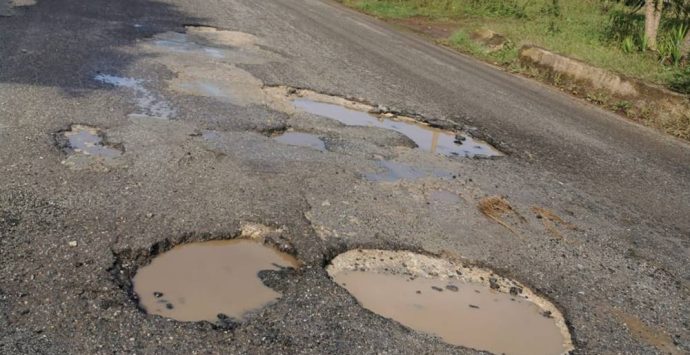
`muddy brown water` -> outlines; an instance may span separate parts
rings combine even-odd
[[[499,156],[503,155],[486,143],[475,140],[468,136],[464,136],[464,141],[456,143],[456,133],[431,127],[427,125],[406,120],[397,120],[379,117],[368,113],[351,109],[343,106],[301,98],[293,100],[293,104],[299,109],[316,115],[333,119],[350,126],[364,126],[381,128],[396,131],[406,136],[416,143],[420,149],[447,156],[480,157]]]
[[[312,134],[300,132],[287,132],[283,134],[274,138],[277,141],[289,145],[306,147],[314,149],[321,151],[325,151],[326,149],[325,143],[317,136]]]
[[[123,152],[118,149],[104,145],[100,132],[95,128],[82,125],[73,125],[69,131],[65,131],[64,135],[68,142],[69,146],[73,151],[84,154],[98,157],[113,158],[120,156]]]
[[[342,271],[332,276],[335,281],[346,289],[366,308],[380,315],[397,321],[404,325],[419,331],[438,336],[448,343],[500,354],[551,355],[566,352],[563,336],[553,320],[541,314],[538,306],[524,299],[491,290],[487,287],[458,281],[422,278],[412,279],[408,276],[371,272],[351,271]]]
[[[141,306],[150,314],[154,314],[181,321],[217,321],[220,314],[240,320],[252,311],[257,310],[277,300],[281,295],[263,284],[257,274],[263,270],[275,270],[281,267],[299,267],[298,261],[293,257],[257,242],[249,240],[224,240],[196,243],[184,244],[158,256],[148,265],[140,269],[133,279],[134,291],[138,297]]]

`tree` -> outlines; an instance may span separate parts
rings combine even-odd
[[[657,39],[658,31],[662,15],[664,0],[645,0],[645,31],[644,33],[648,48],[652,50],[657,50]]]

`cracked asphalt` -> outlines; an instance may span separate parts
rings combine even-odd
[[[577,354],[611,354],[690,353],[690,146],[533,82],[505,73],[325,0],[247,1],[117,1],[37,0],[36,5],[13,7],[0,18],[0,354],[73,353],[395,353],[479,353],[415,331],[363,309],[345,290],[331,281],[323,266],[339,253],[358,248],[403,249],[462,258],[525,284],[554,303],[565,315]],[[304,265],[301,269],[261,273],[263,282],[283,294],[282,299],[229,326],[178,322],[143,313],[132,298],[130,277],[160,251],[182,242],[238,237],[247,222],[283,229],[281,237]],[[350,104],[367,102],[484,138],[507,154],[493,159],[447,157],[419,149],[407,138],[391,130],[346,125],[295,109],[290,103],[289,88],[308,89]],[[57,135],[75,124],[98,128],[124,154],[111,160],[87,159],[74,166]],[[384,160],[421,170],[451,172],[393,181],[369,181],[366,176],[386,173]],[[287,129],[314,134],[324,140],[326,151],[282,144],[273,138]],[[486,197],[502,195],[513,209],[493,219],[477,207]],[[437,198],[440,192],[452,193],[459,199]]]

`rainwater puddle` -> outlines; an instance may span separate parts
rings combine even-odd
[[[377,181],[392,182],[400,180],[415,180],[428,177],[447,178],[452,178],[453,173],[438,169],[427,169],[419,167],[416,167],[387,160],[383,160],[376,163],[385,171],[378,173],[371,173],[363,175],[365,179],[371,181]]]
[[[131,90],[135,96],[135,102],[137,106],[145,115],[165,119],[171,119],[175,114],[175,110],[165,101],[159,98],[153,93],[143,86],[143,81],[144,80],[103,74],[98,74],[93,78],[97,81],[106,84]]]
[[[447,343],[500,354],[550,355],[561,354],[573,349],[571,338],[561,314],[552,304],[515,282],[494,275],[487,270],[467,267],[442,259],[403,251],[355,250],[338,255],[326,269],[333,280],[354,296],[363,307],[418,331],[440,337]]]
[[[257,275],[261,270],[276,270],[283,267],[298,268],[298,261],[292,256],[251,240],[223,240],[181,245],[156,257],[150,264],[140,269],[133,279],[134,291],[139,298],[140,305],[149,313],[181,321],[207,321],[214,322],[226,317],[238,319],[277,300],[281,295],[263,284]]]
[[[287,132],[283,134],[274,138],[277,141],[289,145],[306,147],[314,149],[321,151],[325,151],[326,149],[325,143],[317,136],[312,134],[300,132]]]
[[[350,126],[364,126],[388,129],[401,133],[415,142],[420,149],[447,156],[480,157],[498,156],[503,155],[486,143],[475,140],[468,136],[464,136],[464,141],[456,143],[455,133],[436,128],[410,120],[394,119],[378,117],[368,113],[352,109],[339,105],[320,102],[302,98],[291,101],[297,108],[316,115],[333,119]]]
[[[115,158],[122,155],[122,151],[113,147],[108,146],[103,143],[102,133],[98,129],[82,125],[73,125],[70,130],[63,133],[67,141],[69,148],[75,152],[97,157],[110,158]]]

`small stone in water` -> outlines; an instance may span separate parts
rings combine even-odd
[[[459,288],[457,286],[453,285],[448,285],[447,284],[446,289],[453,292],[458,292]]]

